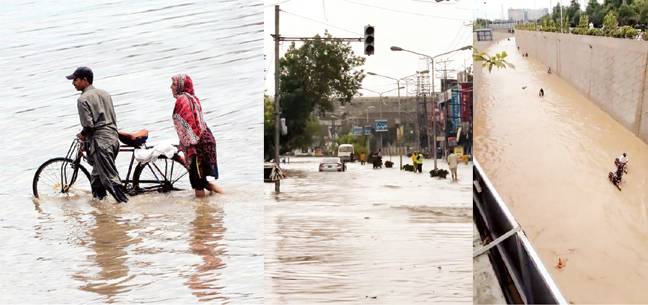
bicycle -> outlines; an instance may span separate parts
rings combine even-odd
[[[155,162],[136,162],[135,155],[135,150],[141,148],[153,148],[146,145],[147,131],[143,130],[136,133],[119,132],[119,137],[121,142],[119,152],[130,152],[131,156],[126,177],[121,179],[122,185],[128,194],[132,196],[147,192],[166,192],[191,189],[186,168],[182,157],[176,153],[172,158],[168,158],[163,155],[159,156]],[[83,159],[87,161],[83,147],[84,142],[75,137],[65,157],[52,158],[40,165],[34,176],[32,184],[34,198],[57,196],[73,196],[83,192],[91,194],[90,179],[90,173],[82,163]]]

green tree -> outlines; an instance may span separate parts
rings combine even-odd
[[[608,10],[617,10],[622,4],[626,4],[628,2],[625,0],[605,0],[604,2],[604,6],[608,8]]]
[[[274,148],[273,144],[274,142],[274,132],[275,128],[274,111],[274,105],[270,97],[264,94],[264,156],[265,160],[269,159],[273,156]]]
[[[581,14],[579,18],[578,26],[579,28],[583,28],[587,29],[589,26],[589,18],[587,14]]]
[[[638,22],[641,26],[641,27],[645,29],[648,24],[648,0],[635,0],[632,2],[632,6],[637,13],[638,21]]]
[[[588,15],[584,14],[580,14],[579,21],[577,26],[573,31],[574,34],[586,35],[588,33],[588,29],[589,21]]]
[[[639,14],[635,7],[627,4],[623,4],[618,8],[618,12],[619,24],[623,26],[627,25],[632,26],[638,23],[639,21]]]
[[[574,0],[571,0],[570,6],[567,9],[567,15],[571,17],[568,20],[568,25],[572,27],[576,27],[578,23],[581,13],[580,5],[578,1]]]
[[[298,48],[293,42],[280,62],[280,102],[282,113],[282,117],[286,118],[286,124],[288,128],[288,134],[281,137],[280,141],[283,151],[310,145],[315,127],[315,114],[321,115],[333,110],[335,103],[344,104],[350,102],[358,90],[365,75],[363,71],[358,69],[365,61],[364,57],[355,56],[349,44],[335,39],[326,31],[323,37],[318,35]]]
[[[314,137],[319,134],[321,130],[321,126],[318,118],[312,115],[308,117],[305,123],[305,127],[301,133],[295,135],[292,139],[293,144],[291,148],[303,148],[311,146],[313,143]]]
[[[490,23],[493,23],[489,20],[485,19],[477,18],[475,22],[473,27],[474,29],[478,29],[487,28]]]
[[[590,21],[592,22],[595,27],[601,27],[603,23],[603,19],[605,15],[605,11],[604,7],[600,4],[599,4],[597,0],[589,0],[586,10],[587,15],[590,17]]]
[[[555,20],[559,20],[561,15],[560,12],[560,3],[558,3],[553,7],[551,15],[551,19]]]
[[[609,11],[605,16],[603,22],[603,31],[607,34],[605,35],[612,36],[617,31],[618,27],[617,14],[613,11]]]
[[[504,51],[497,53],[493,56],[488,55],[484,52],[480,52],[475,49],[473,55],[473,60],[477,62],[481,62],[483,67],[487,67],[489,72],[491,72],[493,67],[501,68],[515,68],[514,65],[506,61],[507,53]]]

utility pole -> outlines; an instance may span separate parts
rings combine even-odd
[[[274,44],[275,52],[275,92],[274,96],[275,116],[275,133],[274,137],[275,141],[275,156],[274,156],[276,168],[279,169],[280,167],[280,162],[279,158],[280,152],[280,145],[279,141],[280,137],[280,112],[279,89],[280,91],[279,80],[280,73],[279,68],[279,44],[280,40],[279,31],[279,11],[280,13],[279,5],[275,5],[275,34],[274,38],[275,46]],[[280,179],[275,179],[275,192],[278,193],[280,192]]]
[[[431,70],[430,70],[432,78],[431,90],[432,110],[432,125],[434,141],[432,141],[432,145],[433,149],[432,155],[434,160],[433,165],[434,163],[434,170],[437,170],[437,164],[436,133],[436,103],[434,85],[435,87],[434,74],[435,76],[434,63],[434,58],[430,58],[431,64]],[[430,146],[430,139],[429,134],[427,138],[428,144],[428,149]]]
[[[419,113],[419,106],[421,103],[419,103],[419,97],[424,94],[425,90],[423,90],[422,81],[423,75],[417,75],[416,94],[416,102],[415,121],[414,119],[415,125],[415,144],[416,150],[421,150],[421,131],[420,133],[421,125]],[[422,111],[425,116],[427,112],[425,103],[423,103],[423,107]],[[426,137],[427,135],[427,129],[426,128]],[[427,125],[423,125],[427,128]],[[427,119],[426,115],[424,118]]]
[[[446,60],[442,61],[444,65],[444,69],[439,71],[444,71],[444,76],[443,78],[446,85],[445,88],[442,88],[444,96],[445,108],[444,112],[445,116],[445,120],[443,122],[443,138],[444,136],[443,144],[444,158],[448,159],[447,158],[447,154],[448,144],[446,131],[447,129],[447,125],[448,115],[447,117],[448,109],[448,98],[447,94],[448,90],[448,81],[447,72],[450,71],[455,71],[453,70],[448,70],[447,67],[447,63],[453,61],[451,60]]]
[[[403,170],[402,169],[402,149],[400,141],[400,137],[402,137],[402,133],[401,131],[402,129],[401,124],[402,126],[401,113],[401,107],[400,86],[400,80],[397,79],[398,97],[398,121],[396,135],[397,144],[399,157],[400,158],[399,165],[399,169]]]

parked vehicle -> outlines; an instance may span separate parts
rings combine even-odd
[[[342,172],[346,170],[346,165],[341,160],[339,157],[332,157],[328,158],[325,158],[320,162],[319,167],[319,171],[321,172],[325,171]]]
[[[338,157],[344,162],[353,162],[355,158],[354,150],[354,146],[351,144],[340,144],[338,148]]]

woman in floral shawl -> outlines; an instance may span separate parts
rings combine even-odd
[[[196,197],[205,197],[205,188],[211,192],[222,193],[222,189],[212,182],[207,182],[206,176],[212,176],[218,180],[218,173],[216,147],[216,142],[214,136],[204,121],[202,109],[199,99],[194,96],[193,82],[189,76],[185,74],[179,74],[172,77],[172,83],[171,87],[172,93],[176,100],[173,116],[174,125],[180,141],[180,150],[184,153],[185,159],[185,165],[189,171],[189,176],[192,188],[195,190]]]

